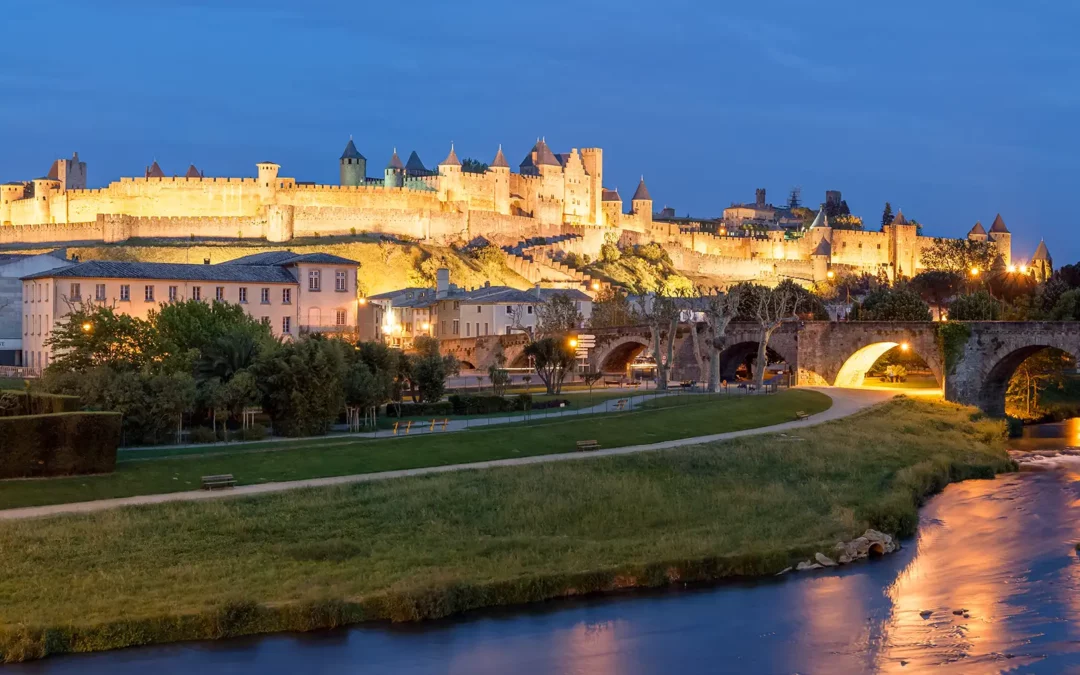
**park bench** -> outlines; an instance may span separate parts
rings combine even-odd
[[[223,474],[221,475],[216,475],[202,476],[201,481],[201,488],[205,490],[210,490],[233,487],[237,484],[233,474]]]
[[[599,449],[599,443],[595,440],[581,440],[576,442],[576,449],[579,451],[586,451]]]
[[[432,419],[430,427],[428,432],[433,432],[437,424],[441,424],[441,430],[445,431],[449,422],[448,418],[444,418],[444,419],[440,421],[436,419]]]
[[[633,380],[625,383],[625,386],[630,387],[637,387],[641,386],[641,381],[637,380]]]
[[[615,409],[618,411],[626,410],[625,409],[628,403],[628,399],[620,399],[616,401]]]
[[[807,419],[810,415],[807,413],[803,411],[798,411],[796,412],[795,413],[795,419],[798,420],[803,420]]]
[[[696,381],[692,380],[688,380],[680,382],[680,387],[684,389],[690,389],[695,387]]]

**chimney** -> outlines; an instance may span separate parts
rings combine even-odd
[[[766,204],[766,188],[758,188],[756,191],[756,204],[757,208],[764,208]]]
[[[204,265],[210,265],[211,261],[210,258],[204,258]]]
[[[541,290],[540,283],[536,281],[535,288],[535,296],[538,302],[541,298]]]
[[[491,285],[489,280],[487,280],[486,282],[485,280],[484,286],[485,288],[489,288],[490,286]]]
[[[439,268],[436,273],[436,298],[439,299],[446,298],[449,291],[449,272],[448,268]]]

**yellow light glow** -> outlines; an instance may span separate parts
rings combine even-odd
[[[430,329],[430,324],[426,322],[422,324],[422,329],[426,331]]]
[[[1022,273],[1026,274],[1027,272],[1027,267],[1026,265],[1022,265],[1019,267],[1019,271]]]
[[[901,350],[905,352],[909,351],[910,347],[909,343],[905,342],[900,345]]]
[[[572,348],[576,348],[578,344],[578,342],[576,338],[570,338],[568,342],[569,346]]]
[[[367,298],[365,297],[361,297],[358,302],[359,302],[360,305],[366,305],[367,303]]]
[[[1014,273],[1017,271],[1017,267],[1014,265],[1009,265],[1007,269],[1009,273]]]
[[[827,271],[827,277],[828,279],[832,279],[835,277],[835,273],[831,270]]]
[[[979,276],[980,272],[980,269],[976,267],[973,267],[970,271],[971,276],[975,277]]]
[[[82,330],[85,332],[90,332],[92,328],[92,327],[91,323],[87,322],[86,322],[82,324]]]
[[[600,283],[595,281],[592,283],[592,287],[593,291],[600,290]]]

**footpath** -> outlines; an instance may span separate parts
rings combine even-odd
[[[460,471],[519,466],[564,461],[585,461],[599,457],[657,451],[749,436],[782,432],[804,428],[843,418],[888,400],[903,392],[890,390],[847,389],[827,387],[807,387],[829,396],[834,402],[829,409],[805,419],[745,430],[679,439],[655,443],[597,450],[585,453],[574,452],[361,474],[239,486],[231,489],[215,491],[200,490],[1,510],[0,520],[13,520],[65,514],[92,513],[121,507],[252,496],[298,489],[334,486]],[[763,396],[761,400],[766,406],[770,398]]]

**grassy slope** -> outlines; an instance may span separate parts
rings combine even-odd
[[[285,630],[303,630],[377,618],[415,620],[485,606],[517,603],[579,593],[745,574],[771,573],[871,526],[906,535],[914,529],[919,501],[951,480],[989,476],[1010,466],[1002,445],[1002,424],[979,419],[970,408],[903,398],[851,418],[800,431],[801,441],[761,436],[684,449],[575,462],[449,474],[264,496],[116,510],[92,515],[0,524],[0,653],[10,662],[66,651],[89,651],[135,644]]]
[[[202,475],[233,473],[241,484],[247,484],[353,474],[573,451],[577,439],[597,439],[603,447],[633,445],[763,426],[789,420],[797,409],[814,412],[828,408],[832,401],[816,391],[792,390],[766,398],[733,396],[700,400],[676,397],[651,402],[651,410],[541,421],[524,426],[509,425],[444,434],[375,440],[336,439],[299,443],[294,450],[282,442],[257,446],[266,449],[215,447],[212,455],[120,462],[114,474],[56,479],[0,482],[0,509],[197,489]],[[151,451],[137,457],[154,457]]]
[[[430,255],[442,260],[450,270],[451,281],[463,287],[481,286],[485,281],[528,289],[529,282],[503,265],[485,267],[449,248],[419,244],[379,243],[366,236],[353,237],[304,238],[277,245],[258,240],[225,242],[199,241],[194,242],[154,240],[131,241],[120,245],[74,246],[68,247],[69,254],[78,254],[81,260],[104,259],[148,262],[201,263],[206,257],[216,264],[243,256],[271,250],[289,250],[299,253],[326,252],[361,262],[360,287],[363,293],[374,294],[418,284],[414,274],[418,264]],[[47,248],[30,251],[52,250]]]

